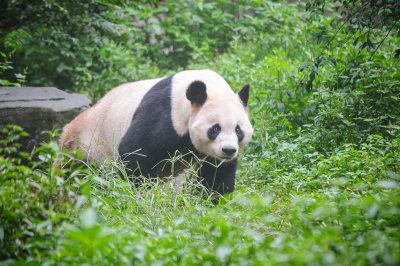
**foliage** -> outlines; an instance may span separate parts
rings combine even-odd
[[[395,27],[399,30],[400,25],[396,24],[400,17],[400,3],[393,0],[380,0],[376,1],[358,0],[338,0],[335,5],[336,12],[340,10],[342,17],[338,19],[349,21],[353,25],[348,25],[362,31],[364,27],[371,29],[385,25],[389,25]],[[330,0],[311,0],[307,2],[306,8],[311,11],[311,14],[318,13],[323,13],[326,9],[330,7]]]
[[[36,4],[7,1],[6,9],[9,15],[3,17],[0,26],[0,49],[10,52],[14,50],[13,64],[16,72],[28,68],[27,80],[29,84],[39,86],[54,86],[66,90],[86,92],[91,96],[98,98],[111,88],[124,82],[167,75],[189,65],[192,61],[209,60],[228,50],[232,43],[238,41],[250,41],[257,37],[260,41],[270,35],[278,33],[274,38],[275,44],[285,41],[284,51],[288,50],[291,45],[284,30],[294,26],[301,19],[297,16],[292,22],[290,15],[296,11],[292,6],[287,12],[284,5],[267,1],[218,1],[214,2],[202,1],[168,1],[156,4],[149,1],[127,5],[120,5],[118,1],[112,1],[106,5],[103,1],[81,1],[77,4],[63,1],[43,0]],[[7,72],[8,76],[13,73]]]
[[[191,59],[197,60],[201,56],[206,59],[227,51],[231,42],[239,40],[248,41],[255,37],[257,32],[272,33],[276,26],[282,19],[271,12],[276,5],[270,2],[237,0],[235,1],[170,1],[159,5],[155,8],[140,10],[133,8],[126,9],[129,15],[134,17],[138,22],[136,38],[136,43],[150,44],[145,54],[162,67],[168,67],[175,65],[186,68]]]
[[[400,98],[399,45],[399,39],[394,29],[400,30],[398,19],[400,12],[400,4],[396,1],[351,1],[345,0],[336,2],[334,7],[327,1],[316,0],[307,2],[307,9],[310,10],[312,19],[321,23],[320,27],[311,30],[311,39],[321,44],[311,58],[312,62],[301,67],[305,73],[300,83],[303,94],[308,91],[311,95],[309,99],[310,104],[304,111],[311,115],[321,144],[321,149],[330,149],[340,143],[365,141],[370,134],[384,134],[388,136],[396,136],[400,128],[398,123],[400,115],[400,108],[398,102]],[[334,10],[342,12],[340,16],[335,16],[329,20],[325,20],[323,12],[335,12]]]
[[[31,154],[19,151],[20,145],[18,140],[29,135],[18,126],[7,126],[1,131],[0,152],[0,248],[0,258],[18,257],[24,254],[31,256],[41,251],[44,238],[46,245],[54,245],[52,236],[56,227],[67,218],[72,219],[76,212],[72,205],[82,184],[78,177],[86,172],[80,166],[73,171],[72,168],[59,171],[58,175],[54,175],[53,163],[57,149],[57,144],[54,140],[54,134],[50,132],[53,140],[37,149]]]
[[[91,96],[99,96],[104,94],[106,90],[121,82],[139,78],[147,75],[139,69],[139,65],[146,64],[146,60],[141,60],[141,46],[137,44],[129,46],[129,52],[125,46],[132,39],[132,29],[127,26],[127,22],[121,18],[122,1],[81,1],[77,2],[48,0],[32,1],[4,1],[0,19],[0,49],[8,53],[14,52],[13,65],[16,72],[23,72],[24,68],[28,70],[27,80],[30,85],[41,86],[55,86],[63,90],[84,91],[83,88],[92,87]],[[5,72],[4,76],[8,79],[12,72]],[[140,8],[141,2],[135,4]],[[117,71],[119,76],[114,76]]]
[[[398,265],[400,261],[400,207],[399,62],[396,56],[400,42],[396,33],[397,1],[313,1],[306,6],[266,1],[191,1],[143,2],[129,5],[112,2],[105,9],[102,1],[90,1],[96,8],[86,9],[85,2],[77,7],[46,0],[32,7],[32,11],[45,8],[47,16],[59,16],[58,6],[64,8],[69,17],[55,18],[54,24],[39,27],[43,21],[37,19],[26,38],[17,38],[28,42],[20,46],[4,66],[15,66],[7,76],[28,66],[27,84],[32,84],[57,73],[40,72],[39,65],[48,63],[52,70],[65,63],[69,89],[77,91],[85,89],[90,96],[99,97],[113,86],[126,81],[169,74],[184,67],[189,69],[210,68],[221,74],[235,90],[250,82],[251,92],[249,103],[250,115],[255,131],[252,142],[242,155],[237,173],[237,191],[221,199],[218,205],[214,206],[208,193],[200,189],[192,178],[182,189],[173,184],[159,180],[136,187],[126,179],[122,165],[114,164],[88,165],[79,160],[79,154],[61,154],[54,140],[44,144],[31,155],[19,152],[18,139],[24,135],[18,127],[4,128],[0,141],[0,261],[7,264],[188,264],[299,265],[308,264],[347,265],[351,264]],[[77,32],[69,31],[64,39],[54,39],[57,51],[45,41],[65,32],[72,19],[83,22],[90,17],[92,22],[76,26]],[[100,17],[108,21],[112,30],[122,29],[120,34],[109,35],[93,26]],[[32,45],[31,55],[36,54],[39,63],[36,67],[25,54],[29,49],[28,43]],[[69,52],[77,61],[64,61],[62,54]],[[55,160],[72,167],[52,168]],[[14,27],[1,42],[19,32]],[[71,50],[72,38],[79,40],[78,48]],[[37,68],[38,77],[32,76],[31,67]],[[49,28],[58,33],[46,35]],[[377,13],[377,19],[369,20]]]
[[[14,76],[12,77],[16,82],[11,81],[4,79],[0,79],[0,86],[7,86],[20,87],[22,83],[23,85],[25,82],[26,75],[24,75],[20,73],[16,73],[13,71]],[[1,55],[0,62],[0,75],[6,72],[7,71],[14,69],[13,68],[11,64],[11,61],[7,61],[9,60],[6,54],[0,52],[0,57]]]

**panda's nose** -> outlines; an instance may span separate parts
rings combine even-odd
[[[236,148],[222,148],[223,153],[227,155],[232,155],[236,152]]]

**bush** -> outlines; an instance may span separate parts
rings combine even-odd
[[[304,66],[305,74],[299,85],[304,93],[309,91],[308,106],[304,109],[304,113],[313,120],[313,134],[317,135],[317,142],[321,144],[319,149],[327,151],[343,143],[362,143],[370,134],[378,134],[390,137],[397,137],[400,128],[398,123],[400,115],[400,109],[397,103],[400,96],[398,48],[399,44],[399,39],[394,29],[400,30],[396,19],[399,14],[399,4],[392,1],[338,1],[342,4],[335,7],[328,1],[318,1],[308,2],[308,8],[311,12],[313,19],[321,23],[320,27],[312,29],[311,38],[321,44],[311,58],[312,62]],[[333,12],[341,10],[343,14],[334,16],[332,20],[326,20],[323,11]]]
[[[57,145],[54,140],[35,150],[33,154],[28,154],[24,152],[19,152],[20,145],[18,141],[28,135],[20,126],[8,126],[1,131],[2,137],[0,143],[0,248],[0,258],[21,257],[29,258],[43,252],[43,245],[55,245],[54,238],[55,228],[66,220],[71,220],[75,215],[74,204],[78,190],[72,188],[81,186],[80,181],[74,178],[85,173],[79,167],[75,172],[65,168],[61,175],[55,175],[52,164],[56,156]]]

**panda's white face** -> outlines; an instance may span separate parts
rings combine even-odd
[[[191,116],[189,120],[189,132],[191,140],[197,150],[206,155],[211,156],[220,160],[231,160],[237,157],[240,150],[247,145],[250,141],[253,133],[253,129],[250,123],[246,109],[236,94],[232,94],[232,96],[227,98],[209,99],[201,106],[198,105],[193,107]]]

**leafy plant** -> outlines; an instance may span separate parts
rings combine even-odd
[[[2,51],[14,53],[12,65],[17,73],[27,69],[27,80],[30,85],[39,86],[55,86],[63,90],[80,91],[90,82],[90,95],[95,97],[101,95],[112,86],[116,86],[115,82],[110,84],[102,83],[99,87],[94,86],[98,76],[107,71],[115,71],[115,64],[118,64],[118,71],[123,64],[132,65],[131,69],[147,61],[140,59],[140,50],[138,45],[128,46],[133,49],[128,53],[121,47],[130,42],[132,31],[120,15],[120,8],[124,6],[120,1],[81,1],[77,3],[63,1],[43,0],[34,3],[19,1],[7,1],[2,4],[4,11],[0,17],[0,46]],[[119,82],[137,77],[132,73],[122,72],[119,75]],[[6,80],[10,79],[10,72],[2,73]],[[138,51],[134,60],[131,55]],[[112,49],[112,58],[107,54]],[[111,75],[105,78],[111,80]],[[137,5],[141,5],[140,1]]]
[[[311,36],[313,40],[322,44],[312,58],[312,62],[301,67],[305,74],[300,81],[299,86],[303,94],[308,93],[312,95],[309,99],[310,105],[304,109],[304,114],[312,117],[315,133],[318,137],[318,142],[327,147],[334,148],[338,144],[348,141],[358,143],[364,141],[371,134],[384,134],[390,136],[397,136],[399,127],[398,122],[400,111],[397,102],[400,95],[399,86],[399,62],[396,57],[399,40],[392,30],[399,27],[396,19],[398,15],[399,4],[389,1],[340,1],[340,5],[320,0],[307,3],[307,8],[311,11],[312,19],[321,22],[321,26],[313,31]],[[333,12],[341,10],[341,16],[334,16],[333,20],[324,21],[321,11]]]
[[[9,72],[13,72],[14,77],[10,77],[16,82],[14,82],[4,79],[0,79],[0,85],[3,86],[9,86],[20,87],[22,83],[23,85],[25,82],[26,75],[18,73],[16,73],[13,71],[12,62],[8,60],[6,53],[0,52],[0,57],[1,55],[0,62],[0,78],[4,73]]]
[[[73,171],[69,169],[58,170],[55,176],[52,164],[56,156],[58,147],[54,139],[54,134],[50,132],[53,138],[49,143],[43,145],[30,154],[19,151],[20,146],[19,139],[29,136],[21,127],[9,125],[1,131],[2,137],[0,143],[0,236],[0,258],[18,257],[24,254],[31,256],[42,251],[42,241],[52,245],[54,228],[58,225],[74,216],[73,204],[76,197],[76,190],[71,188],[81,186],[81,181],[75,178],[85,172],[80,167]]]

